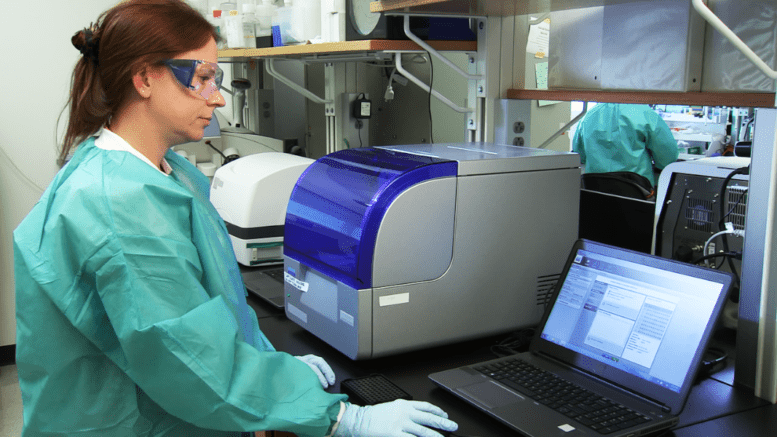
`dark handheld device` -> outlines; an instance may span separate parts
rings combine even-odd
[[[412,396],[403,390],[380,373],[367,376],[347,379],[341,382],[341,391],[349,396],[349,400],[355,404],[360,405],[373,405],[388,402],[399,399],[411,400]]]

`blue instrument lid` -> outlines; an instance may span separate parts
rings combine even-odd
[[[372,261],[377,233],[386,210],[398,195],[410,187],[425,180],[456,176],[458,163],[454,161],[375,148],[362,148],[339,151],[328,155],[311,164],[300,177],[291,194],[287,209],[284,240],[284,255],[289,256],[355,289],[371,288],[372,284]]]

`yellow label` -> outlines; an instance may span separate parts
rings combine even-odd
[[[238,11],[236,10],[230,10],[229,12],[229,16],[238,16]]]

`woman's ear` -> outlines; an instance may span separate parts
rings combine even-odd
[[[134,73],[132,77],[133,85],[136,91],[141,98],[146,98],[150,97],[151,93],[151,85],[152,79],[150,78],[148,69],[144,67]]]
[[[133,85],[137,93],[144,98],[148,98],[151,96],[153,88],[160,83],[164,81],[165,73],[165,68],[162,66],[148,65],[144,65],[135,72],[132,77]]]

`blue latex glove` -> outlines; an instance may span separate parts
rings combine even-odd
[[[401,400],[365,407],[347,404],[346,409],[333,437],[441,437],[443,435],[429,428],[434,428],[446,431],[457,431],[458,425],[454,422],[447,419],[447,415],[441,408],[425,402]]]
[[[296,356],[294,357],[308,365],[317,375],[321,384],[324,389],[335,383],[335,375],[333,371],[323,358],[310,354],[303,356]]]

